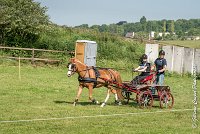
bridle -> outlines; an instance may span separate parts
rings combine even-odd
[[[78,68],[77,68],[75,63],[68,63],[68,69],[70,65],[71,65],[70,69],[67,70],[71,72],[71,76],[72,75],[77,72]],[[84,76],[83,76],[84,78],[87,73],[88,71],[89,70],[93,68],[86,66],[86,69],[80,70],[79,73],[81,72],[85,72]]]
[[[68,63],[68,69],[70,65],[71,65],[70,69],[67,70],[71,72],[71,75],[73,75],[77,70],[76,64],[74,63]]]

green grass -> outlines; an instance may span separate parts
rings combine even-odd
[[[130,113],[152,112],[161,110],[162,111],[167,111],[163,109],[158,108],[158,102],[155,102],[154,107],[150,109],[139,109],[133,101],[129,105],[117,106],[114,103],[114,96],[111,96],[106,107],[102,108],[98,105],[91,104],[88,99],[88,90],[84,89],[77,107],[73,107],[71,104],[75,97],[77,90],[78,83],[76,75],[70,78],[66,77],[67,69],[65,68],[47,67],[38,67],[34,68],[30,66],[24,65],[21,68],[21,82],[18,78],[18,67],[14,66],[0,65],[0,121],[9,120],[19,120],[40,119],[55,118],[72,117],[96,115],[100,115]],[[42,134],[52,134],[56,133],[61,134],[104,134],[113,133],[122,134],[126,133],[131,134],[135,133],[140,134],[149,133],[154,134],[158,133],[183,134],[189,134],[193,133],[196,134],[200,132],[200,129],[192,129],[192,111],[186,111],[182,112],[173,112],[149,114],[129,115],[105,117],[82,118],[59,120],[41,121],[10,123],[0,123],[0,133],[3,134]],[[175,98],[175,104],[173,109],[192,109],[193,105],[192,100],[193,100],[192,79],[191,77],[169,76],[165,80],[167,85],[170,85],[173,94]],[[103,101],[106,96],[106,88],[100,88],[94,90],[93,96],[99,101]],[[129,72],[120,71],[122,75],[123,80],[131,80],[131,73]],[[200,96],[199,91],[197,96]]]
[[[171,45],[180,46],[192,48],[200,48],[200,40],[194,41],[196,40],[182,40],[184,41],[178,40],[174,40],[176,41],[173,40],[171,41],[159,41],[159,43],[166,45]]]

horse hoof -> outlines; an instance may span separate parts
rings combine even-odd
[[[100,107],[104,108],[103,107],[107,104],[103,103],[102,103]]]
[[[120,102],[116,100],[115,101],[114,103],[117,104]]]
[[[121,106],[123,104],[120,102],[118,102],[118,105]]]
[[[94,103],[99,104],[99,102],[97,101]]]
[[[74,101],[73,106],[76,106],[76,103]]]
[[[115,104],[120,105],[121,105],[123,104],[119,101],[115,100]]]
[[[92,103],[97,104],[98,104],[100,103],[96,100],[94,99],[93,98]]]

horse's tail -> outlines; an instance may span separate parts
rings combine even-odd
[[[116,90],[118,97],[120,100],[124,100],[124,98],[122,94],[122,86],[120,86],[120,88],[119,86],[117,90]],[[118,74],[116,79],[119,84],[122,85],[122,81],[121,76],[122,75]]]

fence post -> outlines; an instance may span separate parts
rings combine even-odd
[[[186,48],[183,48],[183,53],[182,51],[183,55],[182,53],[181,64],[181,77],[183,75],[184,63],[184,57],[185,53],[184,49]]]
[[[191,72],[192,76],[194,72],[195,58],[195,48],[193,48],[192,57],[192,65],[191,69],[192,68]]]
[[[174,55],[175,51],[174,53],[175,49],[173,45],[172,47],[172,58],[171,62],[172,60],[171,68],[172,74],[174,71],[174,59],[175,53]]]
[[[19,55],[18,62],[18,67],[19,79],[21,82],[21,66],[20,61],[20,57]]]
[[[34,48],[32,48],[32,58],[31,63],[34,64]]]

